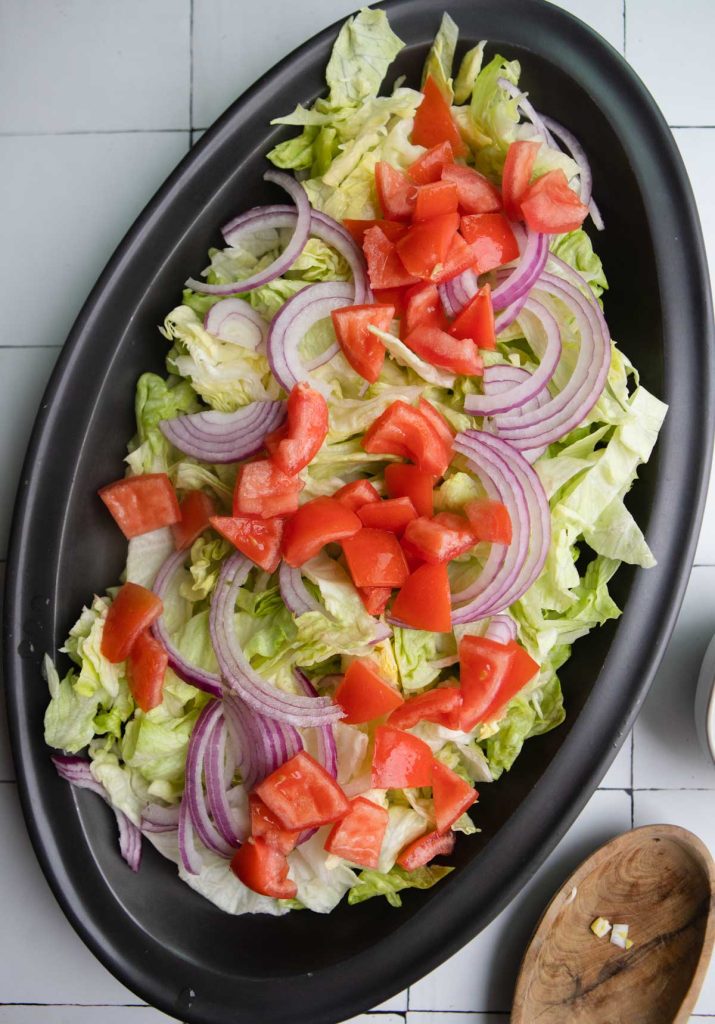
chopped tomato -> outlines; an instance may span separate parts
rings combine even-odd
[[[409,522],[417,517],[417,513],[410,499],[406,497],[383,500],[378,503],[372,502],[358,509],[357,513],[364,526],[396,533],[401,533]]]
[[[147,712],[160,705],[163,698],[163,687],[166,670],[168,666],[168,654],[147,628],[136,638],[129,654],[127,666],[127,677],[130,691],[136,703],[142,711]]]
[[[442,173],[442,180],[453,184],[457,191],[459,207],[462,213],[469,214],[487,213],[500,210],[502,206],[501,196],[497,188],[485,177],[474,169],[456,164],[451,164],[444,167]]]
[[[400,540],[401,545],[410,574],[414,573],[418,568],[424,564],[423,560],[417,555],[412,547],[402,539]]]
[[[401,546],[394,533],[381,529],[364,528],[343,541],[343,550],[353,581],[357,587],[400,587],[408,577],[409,572]]]
[[[190,547],[193,543],[209,526],[209,518],[216,513],[215,503],[210,496],[199,490],[192,490],[187,493],[180,504],[181,520],[171,526],[176,550],[184,550]]]
[[[388,725],[381,725],[375,729],[375,742],[372,765],[372,787],[382,789],[431,786],[433,758],[430,748],[424,741],[413,735]]]
[[[469,244],[475,256],[473,267],[475,273],[482,274],[517,259],[519,255],[519,246],[507,219],[502,213],[484,213],[463,216],[461,220],[460,233]]]
[[[288,425],[285,423],[272,431],[265,435],[264,442],[264,446],[271,457],[275,454],[280,444],[288,435]]]
[[[288,515],[298,508],[298,496],[304,485],[302,481],[285,473],[270,460],[258,460],[244,465],[237,478],[233,498],[233,513],[234,517],[255,516],[267,519],[277,516]]]
[[[405,730],[412,728],[421,721],[427,721],[455,729],[459,728],[459,713],[462,702],[461,692],[458,688],[445,686],[436,688],[408,699],[399,707],[390,713],[387,723],[397,728]]]
[[[387,331],[395,315],[395,306],[374,304],[345,307],[332,311],[331,315],[336,336],[347,361],[358,374],[372,384],[379,378],[385,358],[385,345],[368,328],[374,326],[383,331]]]
[[[371,287],[375,290],[393,289],[411,285],[417,283],[419,279],[406,270],[396,251],[395,244],[388,239],[379,227],[374,227],[366,231],[363,246]]]
[[[269,809],[256,793],[250,793],[249,800],[251,834],[254,839],[259,838],[285,855],[294,849],[301,834],[300,830],[287,830],[282,827],[277,818]]]
[[[415,466],[399,464],[391,464],[385,467],[385,483],[388,495],[392,498],[409,497],[418,515],[423,516],[431,516],[433,511],[433,491],[436,480],[434,476],[421,470]]]
[[[285,438],[281,439],[271,457],[274,464],[282,471],[290,476],[294,476],[310,463],[321,447],[328,431],[328,405],[322,394],[304,382],[298,382],[292,389],[287,401],[287,432]]]
[[[431,519],[421,517],[413,520],[406,528],[403,539],[404,545],[423,561],[433,565],[446,563],[469,550],[478,543],[478,539],[471,529],[468,520],[452,513],[443,513]]]
[[[211,516],[210,523],[213,528],[248,558],[267,572],[272,573],[277,569],[281,559],[281,547],[285,526],[283,518],[263,519],[256,517],[227,517]]]
[[[452,241],[459,227],[459,215],[455,212],[433,217],[428,221],[414,223],[403,237],[395,245],[395,249],[403,265],[409,274],[424,279],[430,279],[437,266],[444,263]]]
[[[504,504],[486,499],[479,499],[467,504],[464,510],[469,520],[471,528],[479,539],[493,543],[510,544],[512,539],[512,526],[509,510]]]
[[[588,213],[588,208],[570,187],[563,171],[559,169],[548,172],[534,181],[522,196],[520,202],[522,215],[527,224],[533,231],[554,234],[559,234],[575,230],[580,227]]]
[[[442,564],[438,565],[424,564],[412,572],[402,587],[393,604],[391,611],[392,616],[412,628],[437,632],[449,632],[451,628],[451,606],[449,580],[446,566]]]
[[[432,784],[434,808],[437,827],[438,832],[447,832],[458,818],[478,799],[478,792],[467,782],[448,767],[435,759]]]
[[[440,181],[419,187],[417,195],[413,217],[413,221],[423,221],[439,216],[456,212],[458,208],[458,195],[456,185],[450,181]]]
[[[168,477],[165,473],[139,475],[119,480],[100,489],[98,493],[127,539],[135,537],[162,527],[170,526],[180,521],[181,514],[175,491]]]
[[[405,847],[397,858],[396,863],[407,871],[413,871],[427,864],[435,857],[452,853],[455,843],[455,836],[453,832],[442,833],[434,831],[416,839]]]
[[[383,414],[375,420],[366,433],[362,442],[364,450],[370,453],[394,454],[413,459],[422,471],[440,476],[445,472],[452,458],[451,446],[445,445],[438,433],[428,419],[414,407],[400,399],[391,404]]]
[[[539,666],[515,640],[505,645],[485,637],[464,636],[459,645],[460,667],[460,678],[463,700],[461,723],[463,731],[471,731],[477,723],[492,719],[503,707],[539,670]]]
[[[456,433],[443,415],[428,401],[421,396],[418,402],[418,409],[431,423],[445,444],[451,447]]]
[[[417,191],[413,183],[401,172],[385,161],[379,161],[375,167],[375,181],[379,201],[384,217],[392,221],[409,221],[413,213]]]
[[[291,567],[298,567],[317,554],[328,543],[341,541],[354,535],[361,529],[362,523],[355,513],[335,498],[319,497],[303,504],[286,523],[283,544],[283,556]]]
[[[534,141],[517,141],[511,143],[507,152],[502,175],[502,197],[505,211],[510,220],[520,220],[522,216],[520,208],[520,201],[528,186],[538,152],[541,144]]]
[[[483,363],[476,346],[470,338],[458,338],[437,327],[433,327],[426,324],[420,324],[405,337],[404,344],[428,363],[458,374],[469,376],[481,375],[483,371]]]
[[[336,781],[313,757],[304,751],[300,751],[260,783],[254,790],[277,818],[282,828],[290,830],[301,830],[331,823],[343,817],[349,809],[348,799]]]
[[[260,838],[255,839],[251,838],[236,850],[230,864],[231,869],[241,882],[253,891],[269,897],[287,899],[296,898],[297,886],[288,876],[289,866],[286,856],[277,849]]]
[[[403,703],[403,698],[396,689],[383,679],[375,662],[366,658],[360,658],[351,662],[335,693],[335,702],[339,704],[345,713],[342,722],[347,725],[366,723],[385,715]]]
[[[446,330],[449,325],[443,309],[436,285],[430,282],[423,282],[410,288],[406,294],[406,306],[402,324],[404,334],[408,334],[417,326],[424,323]]]
[[[410,286],[404,286],[400,287],[380,288],[373,288],[372,290],[376,305],[394,305],[396,317],[401,317],[404,313],[406,301],[406,292]]]
[[[109,608],[102,633],[101,654],[112,663],[123,662],[128,656],[136,639],[161,615],[163,608],[162,601],[150,590],[132,582],[127,582],[120,589]]]
[[[496,349],[496,343],[495,324],[490,285],[486,284],[476,292],[470,301],[458,315],[449,329],[449,333],[456,338],[471,340],[478,347],[486,349]]]
[[[454,155],[450,142],[446,141],[434,146],[421,156],[408,167],[407,172],[414,182],[423,185],[439,181],[442,175],[442,171],[445,165],[453,163]]]
[[[359,866],[374,869],[378,865],[381,848],[388,822],[388,810],[363,797],[359,796],[351,801],[348,813],[342,820],[334,825],[326,840],[324,847],[328,852]]]
[[[459,234],[455,234],[443,263],[434,268],[431,278],[435,283],[443,283],[461,274],[475,264],[476,256],[472,249]]]
[[[407,229],[404,223],[382,219],[370,219],[364,220],[346,219],[342,222],[361,248],[363,244],[365,232],[371,228],[376,226],[380,228],[387,238],[391,241],[396,241],[405,233]]]
[[[374,616],[378,616],[383,613],[392,594],[392,588],[388,587],[359,587],[356,588],[364,606],[368,613]]]
[[[445,141],[450,143],[454,156],[464,156],[466,149],[452,116],[450,106],[431,75],[428,76],[422,88],[423,98],[415,114],[412,135],[412,143],[430,148],[434,147]]]
[[[343,486],[333,494],[333,498],[351,510],[356,511],[369,503],[381,502],[381,497],[378,491],[369,481],[363,479],[351,482]]]

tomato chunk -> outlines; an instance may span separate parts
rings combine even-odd
[[[472,529],[479,539],[493,543],[510,544],[512,539],[512,525],[509,510],[504,504],[486,499],[480,499],[469,503],[465,507],[465,512],[468,518]]]
[[[416,189],[413,183],[401,172],[385,161],[379,161],[375,167],[375,180],[378,198],[384,217],[392,221],[407,221],[411,219],[414,208],[416,196]]]
[[[180,504],[181,520],[171,526],[176,550],[184,550],[189,548],[193,543],[209,526],[209,518],[216,514],[215,502],[210,496],[199,490],[192,490],[187,493]]]
[[[283,544],[283,556],[291,567],[298,567],[317,554],[328,543],[342,541],[356,534],[362,527],[362,523],[355,513],[334,498],[318,497],[304,504],[286,523]]]
[[[394,243],[389,240],[379,227],[373,227],[365,232],[363,250],[366,261],[371,287],[375,290],[398,288],[418,283],[419,278],[407,271],[398,254]]]
[[[377,726],[375,733],[375,743],[372,766],[372,785],[376,788],[397,788],[431,786],[433,758],[429,746],[419,738],[388,725]]]
[[[517,259],[519,255],[519,247],[515,236],[505,216],[500,213],[485,213],[463,216],[461,220],[460,232],[469,245],[475,256],[473,267],[475,273],[482,274]]]
[[[431,519],[420,517],[409,523],[404,533],[403,542],[413,553],[423,561],[433,565],[446,563],[469,550],[478,543],[478,539],[472,531],[467,519],[451,513],[442,513]]]
[[[409,289],[406,294],[406,306],[403,321],[403,334],[408,334],[419,325],[424,323],[446,330],[449,324],[445,315],[436,285],[430,282],[423,282]]]
[[[456,338],[470,340],[479,347],[492,350],[496,348],[496,340],[494,314],[489,283],[485,284],[473,297],[456,318],[449,329],[449,333]]]
[[[400,464],[390,464],[385,469],[385,483],[388,495],[392,498],[405,497],[409,498],[419,516],[431,516],[433,511],[433,491],[436,480],[434,476],[421,470],[415,466]]]
[[[396,863],[407,871],[413,871],[427,864],[435,857],[452,853],[455,845],[455,836],[453,832],[442,833],[434,831],[414,840],[403,849],[397,859]]]
[[[310,755],[303,750],[277,769],[257,786],[255,791],[278,820],[282,828],[290,830],[301,830],[331,823],[343,817],[349,809],[349,802],[341,788],[328,772]]]
[[[458,208],[458,194],[456,185],[451,181],[444,180],[419,187],[415,203],[413,221],[425,221],[435,217],[456,212]]]
[[[400,534],[409,522],[417,517],[417,513],[410,499],[406,497],[383,500],[378,503],[372,502],[358,509],[357,513],[364,526],[381,530],[385,530]]]
[[[461,692],[458,688],[445,686],[436,688],[410,698],[388,716],[387,724],[405,730],[413,727],[421,721],[428,721],[455,729],[459,728],[459,713],[462,702]]]
[[[269,809],[256,793],[250,793],[249,798],[249,803],[251,834],[254,839],[259,838],[285,855],[294,849],[301,834],[300,830],[285,830],[280,824],[277,818]]]
[[[387,238],[391,241],[396,241],[405,233],[407,229],[404,223],[383,219],[346,219],[342,222],[360,247],[363,247],[365,232],[371,228],[376,226],[380,228]]]
[[[435,759],[433,770],[432,788],[436,823],[438,832],[447,832],[458,818],[478,799],[478,792],[467,782],[445,765]]]
[[[429,220],[414,223],[405,235],[395,245],[395,249],[403,265],[409,274],[419,278],[430,279],[437,266],[443,264],[459,226],[459,215],[455,212],[433,217]]]
[[[369,503],[381,502],[381,497],[378,491],[369,481],[363,479],[348,483],[334,493],[333,498],[351,510],[356,511]]]
[[[453,163],[454,157],[451,145],[447,140],[432,147],[409,166],[407,172],[411,179],[418,184],[422,185],[436,182],[440,180],[444,166]]]
[[[281,439],[271,457],[274,464],[284,473],[290,476],[294,476],[310,463],[321,447],[328,431],[328,405],[322,394],[304,382],[298,382],[292,389],[287,401],[287,431],[285,437]]]
[[[444,167],[442,173],[442,180],[455,186],[458,197],[458,202],[461,212],[468,214],[487,213],[500,210],[502,206],[501,196],[497,188],[485,177],[474,169],[461,165],[451,164]]]
[[[285,423],[274,430],[265,435],[264,442],[264,446],[271,457],[275,454],[281,442],[287,438],[288,434],[288,425]]]
[[[436,146],[443,142],[449,142],[455,157],[464,156],[466,149],[458,129],[452,117],[450,107],[432,76],[429,74],[422,88],[423,98],[415,114],[412,141],[416,145],[422,145],[428,148]]]
[[[385,345],[368,328],[372,325],[384,331],[388,330],[395,315],[395,306],[374,304],[340,308],[331,312],[332,319],[337,339],[348,362],[356,372],[372,384],[379,378],[385,358]]]
[[[409,572],[401,546],[394,533],[380,529],[364,528],[343,541],[343,550],[353,581],[357,587],[400,587],[408,577]]]
[[[260,838],[251,838],[237,849],[231,861],[230,868],[241,882],[253,891],[270,897],[288,899],[295,898],[297,891],[296,883],[288,878],[289,865],[286,856],[277,849]]]
[[[360,587],[356,588],[364,606],[368,613],[374,616],[378,616],[384,612],[387,605],[392,594],[392,588],[388,587]]]
[[[396,317],[401,317],[404,313],[406,301],[406,293],[410,286],[401,286],[403,287],[378,288],[373,288],[372,290],[376,305],[394,305]]]
[[[214,529],[258,566],[271,574],[277,569],[281,559],[281,548],[284,531],[284,521],[281,517],[268,520],[258,517],[227,517],[211,516],[210,523]]]
[[[381,849],[388,822],[388,810],[359,795],[351,801],[348,813],[342,820],[334,825],[325,842],[325,849],[329,852],[361,867],[377,868]]]
[[[456,433],[443,415],[428,401],[421,396],[418,402],[418,409],[429,421],[439,435],[445,445],[451,447]]]
[[[435,268],[431,276],[432,280],[437,283],[443,283],[459,275],[474,265],[477,257],[472,249],[459,234],[455,234],[443,263]]]
[[[102,633],[101,654],[112,663],[118,663],[126,660],[137,638],[161,615],[163,608],[161,599],[147,588],[128,581],[120,589],[109,608]]]
[[[127,666],[127,675],[130,692],[141,710],[147,712],[160,705],[163,698],[163,687],[166,670],[168,666],[168,655],[162,644],[155,639],[149,630],[144,630],[135,640],[129,654]]]
[[[233,498],[233,513],[234,517],[255,516],[267,519],[277,516],[288,515],[298,508],[298,496],[304,485],[302,481],[285,473],[270,460],[258,460],[244,465],[237,478]]]
[[[385,715],[403,703],[403,698],[396,689],[383,679],[375,662],[366,658],[360,658],[351,662],[335,693],[335,702],[339,704],[345,712],[345,716],[342,720],[344,724],[362,724]]]
[[[533,141],[517,141],[511,143],[508,149],[502,174],[502,197],[505,211],[510,220],[520,220],[522,216],[520,206],[521,199],[528,186],[538,152],[541,144]]]
[[[391,611],[392,616],[412,628],[438,632],[449,632],[451,628],[451,606],[449,580],[445,564],[439,565],[424,564],[412,572],[402,587],[393,604]]]
[[[469,376],[476,376],[483,374],[483,363],[475,345],[471,338],[459,338],[438,328],[424,324],[419,325],[405,337],[404,344],[428,363],[458,374]]]
[[[366,433],[362,443],[364,450],[370,453],[395,454],[413,459],[422,471],[440,476],[445,472],[452,458],[451,446],[445,445],[438,433],[426,417],[412,406],[400,399],[391,404],[383,414],[375,420]]]
[[[167,475],[163,473],[139,475],[119,480],[100,489],[98,493],[104,503],[127,539],[132,538],[165,526],[170,526],[180,521],[181,513],[175,491]]]
[[[460,677],[463,700],[461,723],[462,731],[470,731],[478,723],[494,718],[505,705],[539,670],[539,666],[516,641],[502,644],[484,637],[464,636],[459,645],[460,667]]]
[[[559,169],[548,172],[534,181],[522,196],[520,202],[522,215],[528,226],[534,231],[556,234],[575,230],[580,227],[588,213],[588,208],[570,187],[563,171]]]

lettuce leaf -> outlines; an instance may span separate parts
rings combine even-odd
[[[452,75],[452,69],[459,32],[458,26],[446,11],[442,17],[441,23],[425,62],[422,75],[422,83],[423,87],[428,75],[432,77],[447,101],[451,104],[454,94]]]
[[[439,865],[428,865],[410,872],[396,865],[387,873],[367,869],[361,870],[358,880],[348,893],[348,904],[354,905],[376,896],[384,896],[392,907],[401,907],[402,901],[398,893],[408,888],[429,889],[454,870],[452,867]]]
[[[197,412],[200,408],[195,392],[187,380],[165,379],[153,373],[143,373],[138,380],[135,398],[136,434],[129,444],[129,453],[125,460],[133,473],[146,473],[167,472],[171,463],[182,457],[164,436],[158,425],[161,420],[174,418],[178,415]]]

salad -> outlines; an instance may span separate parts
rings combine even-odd
[[[450,872],[449,854],[479,828],[478,790],[512,767],[525,741],[560,725],[566,713],[558,674],[576,640],[620,613],[607,588],[622,561],[648,568],[655,560],[623,500],[653,448],[667,408],[640,385],[637,370],[611,339],[601,307],[607,280],[583,223],[602,229],[585,152],[568,130],[534,110],[520,82],[520,64],[498,55],[487,61],[483,41],[455,63],[458,28],[445,13],[416,89],[399,79],[385,91],[390,64],[403,46],[381,10],[363,10],[340,29],[326,72],[328,95],[276,121],[298,129],[268,153],[275,203],[243,211],[221,229],[224,241],[163,323],[167,376],[143,373],[136,388],[136,433],[130,442],[125,475],[98,492],[129,544],[122,582],[84,607],[62,650],[72,664],[63,679],[48,655],[45,736],[60,776],[103,797],[117,817],[122,856],[137,871],[144,839],[174,862],[184,882],[229,913],[330,912],[345,896],[351,905],[380,894],[397,906],[403,889],[431,887]]]

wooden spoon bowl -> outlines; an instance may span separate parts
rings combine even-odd
[[[658,825],[636,829],[610,841],[586,860],[551,900],[536,929],[523,960],[516,988],[510,1024],[686,1024],[696,1000],[712,954],[715,933],[715,866],[707,847],[693,834],[676,826]],[[599,939],[590,931],[590,923],[600,915],[612,923],[628,923],[633,946],[626,951],[611,943],[609,935]]]

